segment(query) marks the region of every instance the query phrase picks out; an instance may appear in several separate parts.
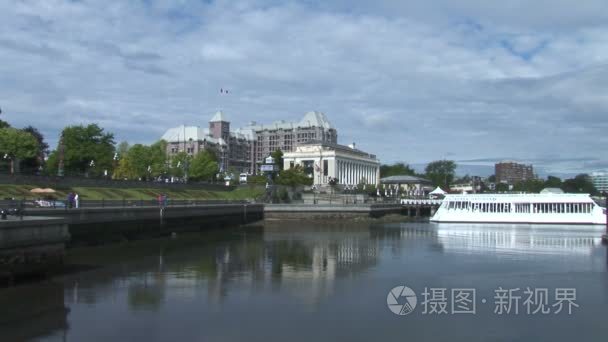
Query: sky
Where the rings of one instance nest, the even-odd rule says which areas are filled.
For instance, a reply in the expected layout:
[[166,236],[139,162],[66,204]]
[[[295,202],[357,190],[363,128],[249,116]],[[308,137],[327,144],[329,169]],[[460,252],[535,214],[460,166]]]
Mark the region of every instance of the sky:
[[568,174],[608,169],[608,2],[604,0],[533,0],[489,1],[485,0],[369,1],[350,0],[304,1],[253,0],[249,1],[155,0],[126,1],[82,0],[0,0],[0,118],[17,127],[32,125],[40,129],[54,148],[62,128],[67,125],[96,123],[115,134],[117,142],[153,143],[169,128],[180,124],[206,126],[215,111],[222,109],[235,128],[253,121],[268,123],[280,119],[297,121],[309,110],[323,111],[338,131],[339,144],[355,142],[359,148],[377,155],[383,163],[402,162],[417,164],[448,158],[462,165],[487,166],[506,159],[530,163],[545,173]]

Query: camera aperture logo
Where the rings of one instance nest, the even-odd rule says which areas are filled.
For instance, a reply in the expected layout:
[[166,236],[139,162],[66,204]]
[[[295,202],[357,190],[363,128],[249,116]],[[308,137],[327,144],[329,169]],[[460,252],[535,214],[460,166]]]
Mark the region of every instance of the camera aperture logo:
[[390,290],[387,296],[387,303],[388,307],[394,314],[399,315],[407,315],[414,311],[417,304],[417,297],[414,291],[410,288],[406,286],[397,286]]

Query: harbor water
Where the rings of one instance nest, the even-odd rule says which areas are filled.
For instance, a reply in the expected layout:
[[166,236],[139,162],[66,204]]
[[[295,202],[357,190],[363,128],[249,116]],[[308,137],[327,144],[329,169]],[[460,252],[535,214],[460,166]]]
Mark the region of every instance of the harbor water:
[[399,340],[422,341],[601,341],[608,336],[608,251],[601,243],[602,227],[574,226],[479,224],[375,223],[276,221],[256,225],[190,234],[170,238],[69,250],[66,262],[70,271],[43,281],[34,281],[0,290],[0,341],[36,340],[41,341],[386,341]]

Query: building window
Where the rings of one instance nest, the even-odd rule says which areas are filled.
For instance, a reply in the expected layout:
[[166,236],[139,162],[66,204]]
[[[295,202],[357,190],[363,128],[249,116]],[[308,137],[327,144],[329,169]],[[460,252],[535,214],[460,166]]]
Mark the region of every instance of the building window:
[[305,174],[309,175],[313,175],[314,173],[314,160],[303,160],[302,163]]

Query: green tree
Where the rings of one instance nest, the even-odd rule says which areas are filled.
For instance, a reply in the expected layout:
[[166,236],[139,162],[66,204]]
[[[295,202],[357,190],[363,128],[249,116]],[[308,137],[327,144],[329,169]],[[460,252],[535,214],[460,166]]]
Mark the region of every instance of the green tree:
[[547,180],[544,183],[544,187],[547,188],[561,188],[562,184],[562,180],[558,177],[552,176],[548,176]]
[[57,151],[51,151],[48,158],[45,163],[45,167],[43,171],[44,174],[49,175],[57,175],[58,161],[58,155]]
[[192,160],[190,163],[188,175],[190,179],[196,180],[200,180],[211,181],[219,171],[218,160],[216,154],[209,150],[204,150],[198,153]]
[[513,187],[513,191],[525,192],[530,193],[538,193],[543,189],[546,187],[546,183],[543,181],[539,179],[532,179],[516,183]]
[[148,156],[149,160],[150,172],[151,176],[156,177],[163,175],[166,171],[166,165],[167,157],[166,153],[167,149],[167,142],[163,140],[160,140],[149,146]]
[[285,203],[289,203],[290,201],[289,193],[285,187],[280,187],[277,191],[277,195],[280,202]]
[[126,157],[119,160],[118,165],[114,171],[112,178],[115,179],[137,179],[140,177],[140,173],[138,173],[136,168],[133,164],[133,162],[131,158]]
[[43,166],[45,158],[49,152],[49,145],[45,142],[44,137],[40,131],[36,128],[32,126],[28,126],[22,130],[29,133],[36,138],[38,145],[38,153],[33,157],[24,159],[23,163],[26,168],[33,169],[37,169]]
[[148,157],[149,149],[147,146],[140,144],[135,144],[129,148],[128,152],[120,158],[118,166],[113,175],[114,178],[119,179],[145,179],[148,175],[149,158]]
[[562,186],[562,190],[567,193],[587,193],[593,195],[597,195],[598,191],[593,184],[589,175],[585,174],[579,174],[571,179],[567,179],[563,182]]
[[283,168],[284,164],[283,159],[283,152],[279,149],[278,149],[271,153],[271,155],[274,159],[275,163],[278,167],[279,171],[284,169]]
[[509,185],[505,183],[496,183],[496,192],[504,192],[509,191]]
[[441,186],[446,192],[449,188],[449,185],[453,182],[455,174],[456,164],[454,161],[448,160],[438,160],[430,163],[426,166],[425,171],[426,178],[430,180],[435,186]]
[[414,169],[408,165],[401,162],[390,165],[385,164],[380,166],[380,177],[383,178],[391,176],[400,175],[409,175],[413,176],[417,175]]
[[470,183],[474,180],[473,179],[469,174],[466,174],[466,175],[455,180],[455,183],[461,184],[465,183]]
[[276,184],[294,187],[300,185],[313,185],[313,179],[308,176],[305,172],[301,165],[296,165],[289,169],[280,171],[275,181]]
[[183,152],[179,152],[172,157],[169,163],[170,167],[170,171],[169,172],[170,176],[182,178],[185,174],[185,170],[186,166],[188,166],[192,159],[187,153]]
[[[113,177],[119,179],[151,179],[166,174],[167,170],[166,155],[166,142],[161,140],[149,146],[141,144],[136,144],[128,148],[127,152],[122,156]],[[125,149],[123,145],[122,149]]]
[[20,130],[12,128],[0,128],[0,153],[3,158],[10,159],[10,171],[13,175],[15,171],[15,165],[18,165],[22,159],[35,157],[39,152],[39,144],[35,137],[30,133]]
[[[114,137],[112,133],[105,132],[104,129],[95,124],[86,125],[68,126],[62,132],[59,144],[63,143],[64,168],[66,173],[87,174],[95,176],[103,174],[104,170],[112,171],[113,165],[113,159],[115,151],[114,144]],[[47,169],[52,167],[55,172],[59,162],[59,156],[56,154],[48,165]],[[60,144],[54,154],[62,147]],[[90,164],[93,160],[93,165]]]
[[126,155],[130,147],[129,143],[126,141],[120,142],[116,149],[116,153],[118,153],[118,157],[121,158]]

